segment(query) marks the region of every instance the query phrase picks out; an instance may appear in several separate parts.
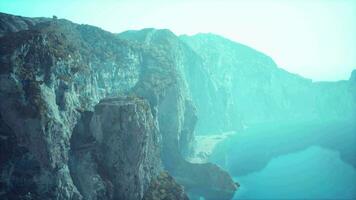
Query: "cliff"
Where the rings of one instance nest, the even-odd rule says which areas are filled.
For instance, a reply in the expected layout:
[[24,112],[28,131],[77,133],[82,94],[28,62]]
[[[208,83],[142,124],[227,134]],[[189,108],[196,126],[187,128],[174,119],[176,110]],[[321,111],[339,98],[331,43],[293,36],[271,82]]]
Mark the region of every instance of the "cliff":
[[[178,66],[171,57],[172,53],[164,51],[159,47],[123,40],[113,34],[89,25],[79,25],[63,19],[41,20],[24,18],[2,14],[0,18],[2,34],[0,38],[0,76],[1,156],[0,197],[6,199],[142,199],[150,186],[151,181],[165,168],[187,191],[199,196],[209,195],[209,191],[213,190],[215,194],[231,198],[237,187],[228,174],[214,164],[197,165],[186,162],[184,156],[190,153],[194,139],[194,129],[197,118],[195,109]],[[176,195],[184,198],[184,192]],[[205,182],[196,179],[205,177]],[[205,192],[196,192],[202,187]],[[167,187],[176,185],[167,183]],[[189,184],[179,179],[188,180]],[[192,168],[195,173],[192,178]]]
[[190,97],[196,107],[197,120],[196,133],[205,134],[239,130],[247,126],[279,122],[286,123],[293,121],[301,122],[312,121],[337,121],[344,120],[349,121],[356,118],[356,103],[352,99],[352,86],[351,81],[327,82],[316,82],[288,72],[278,67],[270,57],[252,48],[213,34],[199,34],[191,36],[183,35],[178,37],[168,30],[144,29],[137,31],[128,31],[118,34],[119,38],[153,47],[159,47],[165,51],[178,68],[181,75],[186,85],[186,92]]
[[[214,120],[206,120],[206,122],[204,117],[198,124],[199,133],[209,133],[236,130],[240,129],[244,126],[249,126],[272,123],[279,123],[316,121],[351,121],[356,119],[356,102],[352,99],[354,85],[349,81],[327,82],[314,82],[295,74],[290,73],[278,67],[270,57],[249,47],[229,40],[220,36],[212,34],[198,34],[189,37],[185,35],[178,37],[186,44],[201,58],[203,67],[209,79],[216,89],[208,92],[217,98],[211,112],[212,118],[217,118],[221,115],[215,115],[214,110],[218,110],[223,111],[224,115],[225,123],[222,124]],[[193,100],[197,105],[197,109],[201,108],[200,101],[193,98]],[[206,90],[202,87],[196,91]],[[198,109],[198,119],[200,118]]]
[[[193,131],[197,120],[195,108],[190,95],[190,91],[186,84],[187,79],[185,74],[182,71],[182,67],[190,67],[192,66],[182,64],[183,60],[188,58],[180,55],[184,54],[186,46],[178,47],[182,44],[176,36],[168,30],[145,29],[141,31],[130,31],[118,35],[118,38],[123,38],[129,42],[133,42],[138,45],[143,45],[158,51],[167,56],[171,65],[176,66],[174,69],[177,79],[167,79],[164,85],[169,86],[153,91],[143,81],[135,86],[134,92],[150,100],[152,106],[157,109],[159,127],[163,137],[163,143],[162,160],[169,173],[176,179],[178,183],[183,185],[192,198],[202,196],[208,199],[210,198],[231,199],[237,187],[228,174],[228,173],[220,169],[217,165],[208,163],[204,164],[196,164],[187,162],[186,158],[191,152],[194,140]],[[167,77],[164,73],[148,70],[151,73],[155,74],[155,80],[160,76]],[[172,85],[172,81],[180,83]],[[145,77],[151,77],[146,75]]]
[[114,34],[93,26],[76,24],[64,19],[30,18],[0,14],[0,195],[2,199],[152,199],[159,198],[190,199],[231,199],[237,187],[228,173],[216,165],[209,163],[194,164],[187,161],[194,148],[195,132],[202,134],[239,130],[246,126],[262,124],[313,121],[351,121],[356,118],[355,71],[348,81],[330,82],[314,82],[278,68],[271,58],[249,47],[212,34],[200,34],[193,36],[177,36],[168,30],[145,29]]

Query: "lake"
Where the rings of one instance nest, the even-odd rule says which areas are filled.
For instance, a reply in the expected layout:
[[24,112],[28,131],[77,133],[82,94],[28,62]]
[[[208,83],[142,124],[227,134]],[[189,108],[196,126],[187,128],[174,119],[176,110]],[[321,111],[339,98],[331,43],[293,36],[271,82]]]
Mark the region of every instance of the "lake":
[[228,171],[241,186],[237,192],[235,198],[238,199],[356,199],[356,125],[352,122],[307,122],[305,123],[275,124],[265,124],[258,126],[251,127],[227,138],[223,141],[216,145],[209,159],[210,162],[216,163]]
[[236,194],[234,199],[356,199],[356,170],[350,165],[340,160],[338,152],[315,146],[313,146],[302,151],[285,155],[272,159],[269,163],[263,170],[239,177],[234,178],[242,185]]

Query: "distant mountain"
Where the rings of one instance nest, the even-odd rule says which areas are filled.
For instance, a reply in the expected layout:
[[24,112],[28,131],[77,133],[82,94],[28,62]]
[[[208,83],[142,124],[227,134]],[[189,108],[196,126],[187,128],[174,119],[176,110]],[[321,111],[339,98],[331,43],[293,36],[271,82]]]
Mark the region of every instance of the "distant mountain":
[[263,123],[297,121],[305,121],[352,120],[356,118],[356,102],[351,91],[356,86],[349,81],[327,82],[313,82],[298,75],[292,74],[280,68],[278,68],[272,59],[264,54],[244,45],[229,40],[217,35],[209,34],[198,34],[194,36],[181,36],[180,39],[190,46],[203,60],[206,71],[208,71],[209,77],[219,90],[226,94],[224,104],[227,108],[227,114],[231,124],[220,128],[225,129],[233,128],[233,124],[238,124],[241,119],[243,124],[248,125]]
[[178,37],[168,30],[145,29],[138,31],[127,31],[118,35],[120,38],[151,46],[163,46],[166,52],[173,53],[169,55],[179,68],[188,88],[188,92],[196,106],[198,119],[196,130],[197,134],[215,133],[233,130],[238,130],[245,126],[257,124],[297,121],[301,122],[310,121],[349,121],[356,118],[356,102],[352,91],[356,86],[349,81],[327,82],[316,82],[288,72],[278,67],[270,57],[252,48],[213,34],[199,34],[192,36],[183,35]]

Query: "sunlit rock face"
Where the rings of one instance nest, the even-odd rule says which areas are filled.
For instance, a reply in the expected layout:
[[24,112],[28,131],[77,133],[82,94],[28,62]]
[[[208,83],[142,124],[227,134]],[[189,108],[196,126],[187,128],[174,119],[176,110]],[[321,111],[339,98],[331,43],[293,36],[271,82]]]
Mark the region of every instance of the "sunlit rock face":
[[[207,188],[222,194],[235,192],[236,187],[229,175],[218,167],[209,163],[206,167],[192,164],[185,161],[184,157],[190,154],[194,140],[194,130],[197,119],[195,107],[179,65],[172,58],[173,53],[164,50],[158,46],[147,45],[120,39],[115,35],[92,26],[75,24],[65,20],[55,19],[47,19],[29,26],[16,25],[17,29],[11,29],[12,21],[18,22],[25,19],[2,15],[1,26],[4,31],[0,41],[0,87],[1,145],[2,154],[0,198],[65,199],[141,199],[153,178],[161,169],[166,169],[169,173],[197,183],[191,189]],[[213,178],[205,179],[209,182],[200,186],[201,180],[193,180],[207,174],[215,174]],[[191,169],[196,172],[196,176],[192,176]],[[178,182],[188,187],[185,181]],[[22,181],[25,176],[27,181]]]

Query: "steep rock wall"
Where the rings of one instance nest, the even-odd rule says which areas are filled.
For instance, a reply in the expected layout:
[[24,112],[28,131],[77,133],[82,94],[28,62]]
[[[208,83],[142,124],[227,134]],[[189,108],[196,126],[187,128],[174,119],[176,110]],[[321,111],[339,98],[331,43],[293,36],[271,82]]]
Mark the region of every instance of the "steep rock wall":
[[[156,176],[161,169],[160,156],[160,136],[148,104],[146,101],[133,97],[121,97],[101,100],[95,107],[95,111],[91,113],[86,113],[85,116],[75,129],[71,141],[71,161],[69,166],[75,184],[85,199],[142,199],[144,193],[147,189],[152,177]],[[86,128],[90,130],[82,130]]]
[[[146,79],[135,86],[134,92],[150,100],[152,108],[157,109],[159,129],[162,132],[163,142],[162,160],[165,165],[165,167],[172,176],[177,179],[177,182],[183,185],[192,198],[202,196],[208,199],[231,199],[237,187],[227,172],[221,169],[216,165],[210,163],[202,164],[196,164],[190,163],[185,160],[185,156],[189,154],[183,150],[188,150],[192,148],[193,135],[195,124],[197,120],[195,108],[193,105],[191,94],[188,87],[186,86],[187,80],[182,67],[188,67],[182,64],[182,60],[186,59],[184,52],[181,48],[186,48],[185,46],[179,47],[181,43],[174,34],[167,30],[145,29],[141,31],[130,31],[119,35],[119,37],[147,45],[153,48],[158,48],[158,52],[167,52],[171,65],[179,67],[159,69],[158,73],[156,68],[145,68],[146,77],[157,77],[154,79]],[[156,90],[152,93],[152,88],[152,83],[162,86],[160,90]],[[176,76],[167,76],[166,73],[172,73]],[[178,77],[174,79],[168,79],[165,77]]]
[[[224,124],[218,124],[213,120],[205,121],[203,117],[200,125],[205,127],[205,124],[217,124],[211,129],[199,133],[210,132],[217,132],[234,130],[238,130],[244,126],[259,124],[298,122],[317,121],[351,121],[356,119],[356,104],[352,97],[352,87],[355,87],[349,81],[327,82],[316,82],[288,72],[278,67],[270,57],[249,47],[229,40],[220,36],[212,34],[199,34],[192,36],[185,35],[178,37],[184,42],[201,58],[203,67],[214,86],[220,89],[210,92],[216,94],[218,99],[214,109],[222,109],[227,108],[223,112],[226,117]],[[212,111],[213,118],[219,118]],[[200,105],[199,101],[192,100]]]
[[[196,119],[195,108],[186,91],[185,82],[171,57],[157,48],[121,40],[114,35],[92,26],[74,24],[68,21],[53,19],[13,32],[5,33],[0,39],[0,92],[0,109],[3,131],[1,138],[6,138],[5,143],[17,149],[23,149],[23,154],[11,156],[1,165],[2,173],[1,181],[4,186],[0,193],[1,197],[8,198],[14,194],[13,185],[18,183],[12,179],[17,175],[5,170],[14,166],[12,158],[24,161],[23,155],[34,165],[29,182],[24,183],[23,194],[42,199],[115,199],[119,198],[138,199],[142,197],[149,184],[151,178],[162,169],[160,159],[171,174],[180,169],[172,166],[178,161],[186,166],[182,176],[186,178],[190,177],[189,166],[200,167],[186,162],[183,155],[188,154],[192,147]],[[211,179],[210,185],[233,193],[237,188],[227,174],[216,167],[210,170],[197,170],[211,173],[224,174],[219,180]],[[133,143],[136,148],[125,146],[123,140],[138,140]],[[122,95],[127,96],[120,99],[99,100]],[[221,181],[233,187],[222,188]],[[114,141],[118,141],[122,146],[115,146]],[[23,170],[23,166],[19,164],[19,170]],[[115,118],[124,115],[121,119]]]

